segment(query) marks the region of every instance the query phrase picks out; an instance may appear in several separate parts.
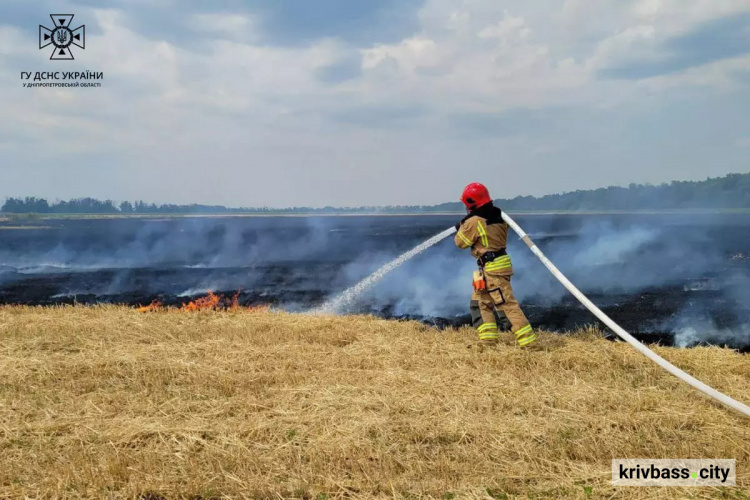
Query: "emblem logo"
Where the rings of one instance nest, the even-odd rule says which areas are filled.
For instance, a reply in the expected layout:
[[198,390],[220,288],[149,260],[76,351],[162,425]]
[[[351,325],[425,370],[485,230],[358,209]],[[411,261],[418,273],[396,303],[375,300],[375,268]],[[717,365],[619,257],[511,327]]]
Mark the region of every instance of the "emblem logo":
[[39,49],[42,49],[50,45],[54,45],[50,60],[73,60],[72,45],[85,49],[85,25],[82,25],[75,29],[70,28],[74,15],[72,14],[50,14],[52,21],[54,27],[51,29],[39,24]]

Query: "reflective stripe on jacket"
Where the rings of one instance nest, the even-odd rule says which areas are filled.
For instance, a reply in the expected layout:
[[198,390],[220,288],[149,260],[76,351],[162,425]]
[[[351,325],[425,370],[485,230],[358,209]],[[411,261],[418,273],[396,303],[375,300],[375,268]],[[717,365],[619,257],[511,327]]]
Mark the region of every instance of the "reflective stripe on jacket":
[[[497,252],[506,247],[508,230],[507,224],[498,217],[493,217],[489,220],[479,214],[473,214],[465,219],[461,224],[454,239],[457,246],[462,249],[471,248],[472,255],[478,259],[487,252]],[[510,256],[504,255],[484,264],[485,272],[497,275],[512,275],[513,271]],[[499,209],[495,209],[499,215]]]

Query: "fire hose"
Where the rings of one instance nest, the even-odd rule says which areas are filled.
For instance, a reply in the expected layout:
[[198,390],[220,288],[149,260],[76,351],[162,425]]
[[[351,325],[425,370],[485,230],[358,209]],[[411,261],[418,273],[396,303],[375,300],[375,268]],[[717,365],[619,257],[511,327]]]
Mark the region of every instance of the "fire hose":
[[658,355],[636,339],[616,323],[592,302],[574,285],[568,279],[544,254],[518,224],[506,213],[502,211],[502,218],[511,227],[558,281],[592,313],[621,338],[645,356],[665,370],[703,393],[750,418],[750,406],[736,400],[718,391],[685,372]]
[[[658,355],[636,339],[616,323],[593,303],[576,287],[565,276],[544,254],[518,224],[506,213],[502,211],[502,218],[512,228],[562,285],[573,295],[591,312],[620,337],[649,359],[668,372],[712,398],[738,411],[746,416],[750,417],[750,407],[718,391],[683,371]],[[313,312],[318,314],[333,313],[340,311],[352,303],[356,297],[367,290],[393,270],[411,258],[456,232],[455,228],[451,227],[427,240],[404,254],[382,266],[367,278],[346,290],[334,299],[330,300]]]

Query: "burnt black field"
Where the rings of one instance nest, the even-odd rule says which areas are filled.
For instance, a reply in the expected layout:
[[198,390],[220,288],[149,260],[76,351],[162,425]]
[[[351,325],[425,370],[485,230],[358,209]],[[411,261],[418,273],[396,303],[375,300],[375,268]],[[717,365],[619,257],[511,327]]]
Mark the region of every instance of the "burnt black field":
[[[157,300],[169,305],[180,305],[211,290],[229,295],[240,289],[240,302],[246,305],[268,304],[293,311],[309,310],[365,277],[381,265],[456,222],[459,216],[345,216],[337,217],[204,217],[157,219],[66,219],[43,221],[27,229],[0,229],[0,303],[33,305],[115,303],[141,306]],[[750,350],[750,214],[612,214],[608,215],[528,215],[515,217],[561,270],[618,323],[644,341],[686,346],[709,343]],[[370,313],[391,318],[410,318],[441,326],[467,324],[473,260],[447,239],[393,272],[357,302],[349,313]],[[564,290],[514,235],[508,249],[515,267],[514,288],[534,326],[561,332],[598,322]]]

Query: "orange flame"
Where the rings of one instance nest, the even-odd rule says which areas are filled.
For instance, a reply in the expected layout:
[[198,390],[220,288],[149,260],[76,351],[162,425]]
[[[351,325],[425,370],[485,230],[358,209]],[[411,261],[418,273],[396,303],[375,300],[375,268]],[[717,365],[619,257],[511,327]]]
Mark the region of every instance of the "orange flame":
[[[218,295],[208,289],[206,297],[198,298],[182,306],[177,310],[182,311],[221,310],[238,311],[243,309],[239,302],[239,297],[242,290],[237,290],[230,298]],[[137,309],[141,312],[151,312],[168,309],[161,302],[154,300],[149,306],[142,306]],[[261,305],[249,306],[244,310],[251,312],[265,312],[270,310],[270,305],[262,304]]]
[[239,309],[240,307],[239,300],[239,296],[241,292],[241,290],[237,290],[232,297],[230,305],[228,307],[230,310],[235,311]]
[[152,312],[160,310],[163,306],[161,302],[154,300],[148,305],[139,307],[139,311],[142,312]]
[[214,310],[219,308],[221,301],[221,297],[215,294],[209,290],[207,296],[192,301],[187,304],[182,306],[181,310],[185,311]]

